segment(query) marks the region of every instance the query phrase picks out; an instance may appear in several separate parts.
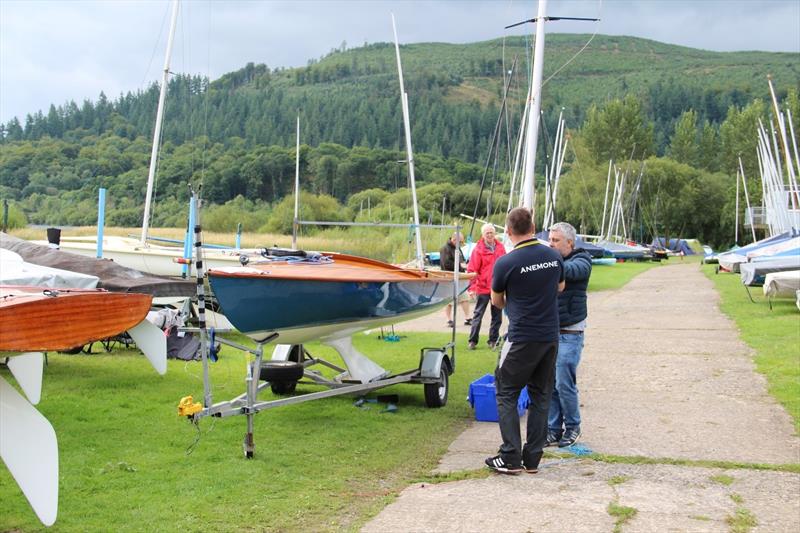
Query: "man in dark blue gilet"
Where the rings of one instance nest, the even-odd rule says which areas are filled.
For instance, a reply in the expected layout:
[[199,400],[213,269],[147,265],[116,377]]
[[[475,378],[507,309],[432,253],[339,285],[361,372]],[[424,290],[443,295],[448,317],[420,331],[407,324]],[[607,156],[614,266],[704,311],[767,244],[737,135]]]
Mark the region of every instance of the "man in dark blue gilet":
[[[513,250],[497,260],[494,266],[491,291],[491,303],[500,309],[505,308],[509,320],[508,335],[500,354],[495,375],[498,416],[502,442],[498,455],[485,459],[486,466],[498,472],[508,474],[518,474],[524,470],[530,473],[537,473],[547,436],[547,417],[554,384],[554,376],[559,334],[558,294],[564,287],[564,269],[562,257],[558,252],[533,237],[534,228],[530,211],[525,208],[515,208],[509,212],[506,221],[506,235],[514,246]],[[517,405],[522,388],[526,386],[531,402],[528,413],[526,443],[522,446]]]

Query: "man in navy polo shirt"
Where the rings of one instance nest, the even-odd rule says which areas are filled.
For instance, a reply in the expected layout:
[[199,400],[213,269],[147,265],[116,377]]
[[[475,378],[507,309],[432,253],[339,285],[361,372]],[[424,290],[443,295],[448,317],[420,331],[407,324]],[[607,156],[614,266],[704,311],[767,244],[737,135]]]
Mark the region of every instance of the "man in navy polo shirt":
[[[510,210],[506,220],[506,235],[514,246],[513,250],[496,261],[493,272],[491,292],[491,303],[500,309],[505,308],[509,319],[508,336],[500,354],[495,374],[497,407],[502,444],[497,455],[486,459],[486,466],[500,473],[517,474],[524,470],[530,473],[537,472],[548,430],[547,423],[549,404],[552,394],[559,335],[558,293],[564,289],[564,267],[561,255],[557,251],[533,238],[534,228],[530,211],[524,207]],[[526,444],[522,447],[517,402],[523,386],[527,388],[531,401],[528,414]]]

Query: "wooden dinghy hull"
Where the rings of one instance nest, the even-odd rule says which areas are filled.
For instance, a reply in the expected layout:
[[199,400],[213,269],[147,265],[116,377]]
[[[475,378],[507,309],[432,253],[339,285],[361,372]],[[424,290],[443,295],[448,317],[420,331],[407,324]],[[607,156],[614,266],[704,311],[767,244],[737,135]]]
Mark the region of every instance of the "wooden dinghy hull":
[[152,296],[147,294],[110,292],[100,289],[49,289],[38,287],[10,286],[0,286],[0,351],[53,351],[66,350],[120,334],[144,320],[151,306]]

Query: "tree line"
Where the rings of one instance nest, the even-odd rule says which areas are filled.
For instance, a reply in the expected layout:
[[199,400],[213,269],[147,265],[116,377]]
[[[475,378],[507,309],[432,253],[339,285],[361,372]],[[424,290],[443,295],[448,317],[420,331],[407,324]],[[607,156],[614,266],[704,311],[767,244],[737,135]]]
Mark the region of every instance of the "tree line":
[[[639,100],[631,96],[589,108],[583,127],[572,131],[558,197],[557,216],[572,222],[584,233],[599,233],[609,160],[633,173],[642,172],[638,226],[630,235],[639,238],[655,235],[694,237],[718,246],[730,243],[733,233],[735,180],[738,158],[741,153],[752,203],[760,202],[755,129],[759,120],[769,121],[770,105],[759,99],[741,108],[731,106],[718,130],[692,110],[685,111],[676,121],[664,156],[658,154],[654,130]],[[0,149],[0,196],[15,200],[31,223],[89,225],[96,224],[95,201],[99,187],[108,189],[108,225],[137,226],[141,221],[150,149],[149,139],[143,136],[130,138],[110,132],[95,136],[84,130],[73,130],[73,137],[6,142]],[[189,193],[187,184],[202,185],[203,196],[211,205],[210,228],[230,232],[241,222],[249,231],[289,231],[292,225],[291,199],[295,174],[295,149],[276,145],[253,145],[235,136],[220,144],[201,137],[180,144],[165,142],[160,153],[154,226],[184,226]],[[303,205],[318,206],[305,214],[314,219],[337,220],[410,221],[410,201],[405,154],[400,150],[322,143],[317,146],[301,145],[300,155],[301,188],[309,194]],[[415,163],[423,220],[450,221],[465,213],[502,222],[510,184],[508,150],[497,150],[500,163],[484,166],[428,153],[417,153]],[[785,103],[795,118],[800,116],[800,100],[796,91],[790,91]],[[536,180],[539,192],[545,189],[542,170]],[[546,137],[540,146],[546,155],[549,149]],[[537,199],[540,213],[545,196],[540,193]],[[479,182],[485,185],[479,201]]]

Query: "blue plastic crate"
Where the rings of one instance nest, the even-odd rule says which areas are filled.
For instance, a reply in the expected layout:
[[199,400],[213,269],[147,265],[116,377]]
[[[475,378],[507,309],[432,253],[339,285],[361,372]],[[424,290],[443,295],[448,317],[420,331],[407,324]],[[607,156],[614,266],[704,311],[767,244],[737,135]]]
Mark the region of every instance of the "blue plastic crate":
[[[496,399],[495,379],[492,374],[488,374],[471,383],[469,389],[468,401],[475,410],[475,417],[477,421],[481,421],[498,422],[498,417]],[[530,403],[530,399],[527,392],[527,388],[523,388],[519,397],[517,406],[519,415],[522,416]]]

